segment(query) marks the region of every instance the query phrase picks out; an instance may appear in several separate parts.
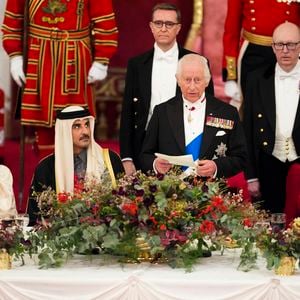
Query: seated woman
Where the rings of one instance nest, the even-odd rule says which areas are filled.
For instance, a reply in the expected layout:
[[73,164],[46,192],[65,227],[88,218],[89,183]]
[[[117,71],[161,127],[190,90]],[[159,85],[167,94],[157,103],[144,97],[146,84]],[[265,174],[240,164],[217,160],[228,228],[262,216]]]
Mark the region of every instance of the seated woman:
[[0,218],[12,216],[17,214],[15,199],[14,193],[13,190],[13,179],[10,169],[3,165],[0,165]]

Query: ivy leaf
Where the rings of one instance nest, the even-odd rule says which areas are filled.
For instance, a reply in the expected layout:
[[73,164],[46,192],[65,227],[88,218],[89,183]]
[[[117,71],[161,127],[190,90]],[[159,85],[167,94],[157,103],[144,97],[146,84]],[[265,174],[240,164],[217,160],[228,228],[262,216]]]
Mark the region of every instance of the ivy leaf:
[[118,245],[119,241],[117,234],[113,233],[111,233],[107,234],[107,235],[103,237],[103,240],[102,247],[107,248],[114,249]]

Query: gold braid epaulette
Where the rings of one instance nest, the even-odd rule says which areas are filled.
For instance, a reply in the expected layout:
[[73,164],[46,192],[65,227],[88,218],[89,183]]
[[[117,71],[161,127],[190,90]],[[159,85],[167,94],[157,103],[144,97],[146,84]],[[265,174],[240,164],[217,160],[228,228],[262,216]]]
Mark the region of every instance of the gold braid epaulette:
[[234,57],[229,56],[225,56],[226,63],[227,75],[227,80],[236,80],[237,78],[237,69],[236,58]]

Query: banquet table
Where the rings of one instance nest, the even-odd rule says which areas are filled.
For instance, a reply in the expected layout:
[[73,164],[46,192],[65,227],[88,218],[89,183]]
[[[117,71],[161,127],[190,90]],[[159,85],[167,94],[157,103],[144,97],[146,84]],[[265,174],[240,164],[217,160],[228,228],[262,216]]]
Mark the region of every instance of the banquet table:
[[164,264],[150,264],[146,263],[121,265],[116,262],[109,262],[105,259],[97,258],[90,259],[84,255],[76,257],[60,268],[52,269],[39,269],[35,259],[31,260],[27,259],[25,266],[20,266],[20,262],[15,262],[12,269],[0,271],[0,300],[7,300],[28,300],[64,300],[68,299],[77,300],[109,300],[113,299],[144,300],[191,300],[195,299],[200,300],[288,300],[300,300],[300,272],[298,271],[292,276],[279,276],[265,268],[265,260],[258,259],[258,268],[248,272],[238,271],[237,267],[239,263],[239,251],[235,249],[227,249],[223,255],[217,252],[211,258],[201,258],[191,273],[181,269],[173,269]]

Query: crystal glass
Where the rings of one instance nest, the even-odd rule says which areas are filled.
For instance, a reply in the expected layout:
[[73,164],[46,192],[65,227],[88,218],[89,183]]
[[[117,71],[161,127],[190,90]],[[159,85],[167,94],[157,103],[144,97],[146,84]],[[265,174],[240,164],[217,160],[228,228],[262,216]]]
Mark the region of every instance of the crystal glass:
[[271,226],[273,230],[284,230],[286,226],[286,214],[284,213],[275,213],[271,214]]
[[23,214],[18,214],[15,219],[16,224],[21,228],[25,229],[28,226],[29,222],[29,215],[25,213]]
[[0,227],[3,229],[5,229],[9,227],[13,227],[15,224],[15,218],[12,214],[11,216],[7,216],[3,217],[0,218]]

